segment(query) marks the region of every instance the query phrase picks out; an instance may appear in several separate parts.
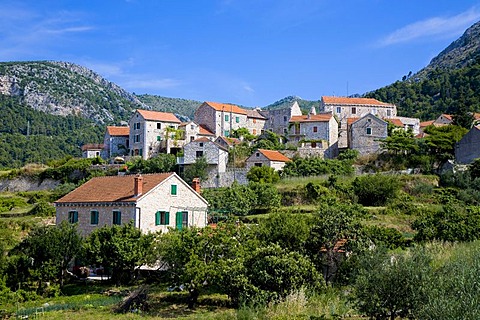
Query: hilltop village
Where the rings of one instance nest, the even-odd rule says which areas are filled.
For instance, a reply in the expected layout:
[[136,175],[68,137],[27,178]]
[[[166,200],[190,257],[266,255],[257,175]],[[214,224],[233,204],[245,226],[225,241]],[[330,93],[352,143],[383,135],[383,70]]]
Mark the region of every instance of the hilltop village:
[[340,151],[348,149],[356,150],[362,155],[380,152],[382,140],[388,137],[388,125],[400,130],[410,131],[415,135],[421,134],[420,119],[397,116],[397,107],[393,104],[385,103],[372,98],[351,98],[322,96],[318,110],[313,106],[307,115],[303,115],[297,101],[287,108],[273,110],[247,109],[235,105],[215,102],[203,102],[195,112],[193,121],[182,122],[172,113],[144,110],[137,110],[128,121],[128,126],[107,126],[103,145],[85,145],[82,150],[85,158],[99,156],[111,162],[136,156],[149,159],[160,153],[169,153],[179,155],[178,164],[183,167],[192,165],[198,157],[205,157],[209,165],[209,178],[202,182],[202,186],[209,187],[225,186],[231,184],[234,168],[228,162],[228,150],[246,139],[245,135],[256,138],[270,132],[277,134],[280,142],[286,146],[283,151],[255,151],[245,162],[245,167],[236,169],[236,181],[247,181],[241,178],[251,167],[265,165],[281,170],[286,161],[294,157],[304,157],[313,156],[328,159],[336,158]]

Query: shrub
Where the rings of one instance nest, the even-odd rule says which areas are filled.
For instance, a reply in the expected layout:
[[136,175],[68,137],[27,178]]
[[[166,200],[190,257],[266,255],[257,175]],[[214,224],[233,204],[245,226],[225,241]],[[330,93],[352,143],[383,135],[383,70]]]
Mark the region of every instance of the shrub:
[[377,174],[372,175],[366,175],[355,178],[352,185],[355,193],[358,197],[359,203],[366,206],[382,206],[396,197],[400,189],[400,184],[398,180],[395,176]]
[[264,166],[256,167],[258,166],[253,166],[249,171],[247,175],[247,179],[252,182],[267,183],[276,183],[280,178],[278,172],[275,171],[275,169],[270,167]]

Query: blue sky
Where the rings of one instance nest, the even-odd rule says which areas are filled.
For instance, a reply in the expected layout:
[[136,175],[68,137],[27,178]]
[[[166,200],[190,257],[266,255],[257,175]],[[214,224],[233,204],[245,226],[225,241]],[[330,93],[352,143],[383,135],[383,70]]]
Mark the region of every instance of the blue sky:
[[296,95],[309,100],[318,100],[323,95],[361,94],[382,87],[400,79],[410,71],[415,72],[427,65],[432,58],[460,36],[471,25],[480,20],[480,1],[456,0],[254,0],[159,0],[155,1],[127,0],[86,0],[44,1],[0,0],[0,61],[57,60],[77,63],[91,69],[130,92],[154,94],[169,97],[233,103],[252,107],[265,106],[289,95]]

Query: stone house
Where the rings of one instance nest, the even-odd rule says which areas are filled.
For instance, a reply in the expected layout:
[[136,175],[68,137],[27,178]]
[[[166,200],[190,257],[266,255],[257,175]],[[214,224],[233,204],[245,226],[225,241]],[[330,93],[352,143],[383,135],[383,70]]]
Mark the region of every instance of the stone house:
[[476,158],[480,158],[480,125],[472,127],[472,128],[460,141],[456,143],[455,150],[455,159],[457,163],[462,164],[469,164],[473,162]]
[[448,114],[441,114],[438,118],[434,120],[432,124],[437,127],[439,126],[443,126],[448,125],[453,123],[453,116]]
[[261,135],[264,131],[267,119],[259,112],[259,109],[246,109],[247,115],[247,123],[246,127],[250,132],[252,134],[256,136]]
[[203,126],[210,131],[214,133],[215,137],[222,136],[229,137],[234,129],[244,128],[248,129],[251,134],[256,135],[260,135],[264,130],[266,118],[256,109],[243,109],[236,105],[213,102],[205,102],[195,111],[194,118],[195,122]]
[[277,171],[282,170],[286,162],[291,161],[290,159],[278,151],[274,150],[259,149],[254,152],[251,156],[247,158],[246,163],[246,167],[248,171],[254,166],[267,166],[273,168]]
[[215,138],[215,135],[204,126],[198,124],[193,121],[189,121],[191,122],[181,123],[178,128],[182,131],[182,140],[184,140],[180,142],[181,146],[185,145],[187,143],[202,137],[205,137],[212,140]]
[[368,114],[372,114],[382,119],[397,117],[397,109],[394,104],[384,103],[372,98],[354,98],[340,97],[322,96],[320,104],[320,111],[325,112],[332,112],[333,114],[338,120],[340,124],[338,148],[346,148],[348,145],[348,130],[347,119],[352,118],[361,118]]
[[360,155],[365,155],[379,152],[381,149],[381,141],[388,137],[388,125],[387,121],[383,120],[372,114],[367,114],[360,118],[350,118],[347,120],[348,124],[348,148],[359,151]]
[[264,110],[260,111],[263,116],[267,119],[265,123],[265,129],[273,132],[279,135],[284,136],[288,135],[289,127],[289,123],[290,119],[294,116],[301,116],[302,112],[298,103],[295,101],[291,106],[287,108],[268,110]]
[[128,126],[107,126],[106,132],[104,137],[104,141],[103,158],[108,159],[118,156],[128,155],[129,147],[129,138],[130,130]]
[[101,156],[104,146],[103,144],[86,144],[81,147],[82,153],[82,157],[85,158],[92,158],[101,157]]
[[209,166],[207,170],[209,177],[218,173],[225,172],[227,167],[228,159],[228,149],[209,139],[205,137],[203,137],[187,143],[184,147],[184,156],[177,161],[181,165],[186,166],[194,164],[198,158],[205,157],[206,161]]
[[180,150],[178,132],[178,128],[181,123],[179,119],[172,113],[144,110],[138,109],[129,120],[130,133],[129,134],[129,140],[131,148],[130,156],[140,156],[144,159],[150,158],[161,152],[166,153],[175,153]]
[[194,118],[195,122],[206,127],[210,131],[216,136],[214,137],[223,136],[229,137],[232,131],[243,127],[247,127],[247,111],[235,105],[222,103],[210,102],[205,102],[195,111]]
[[133,221],[134,226],[146,233],[151,232],[167,232],[168,228],[203,227],[207,225],[207,202],[200,194],[199,180],[195,180],[192,188],[175,173],[156,174],[95,177],[55,202],[56,212],[56,224],[66,221],[78,224],[78,229],[83,236],[87,235],[97,228],[104,226],[122,225]]
[[241,144],[242,142],[240,139],[227,137],[220,136],[215,139],[215,143],[219,144],[220,145],[225,148],[232,148],[237,145]]
[[294,144],[303,147],[307,144],[313,149],[318,148],[323,148],[323,141],[325,141],[327,146],[324,156],[328,158],[332,158],[338,155],[338,123],[334,116],[330,113],[315,114],[314,107],[308,115],[292,116],[289,121],[289,129],[288,134],[289,144]]

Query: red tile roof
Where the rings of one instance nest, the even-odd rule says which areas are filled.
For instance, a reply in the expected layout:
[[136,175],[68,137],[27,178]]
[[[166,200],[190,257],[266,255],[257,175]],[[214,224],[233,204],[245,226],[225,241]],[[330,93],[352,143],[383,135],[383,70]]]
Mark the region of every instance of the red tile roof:
[[177,123],[179,124],[182,122],[172,113],[162,112],[156,111],[144,110],[138,109],[137,112],[146,120]]
[[220,135],[217,139],[217,140],[220,139],[225,142],[225,144],[229,145],[229,146],[241,144],[242,141],[241,140],[237,138],[233,138],[221,136]]
[[293,116],[291,117],[289,122],[328,122],[332,118],[332,114],[331,113],[327,113],[325,114],[309,115]]
[[404,125],[402,121],[400,119],[396,118],[389,118],[387,119],[383,119],[398,127],[404,127]]
[[81,147],[82,152],[83,151],[92,150],[100,150],[104,148],[104,144],[86,144]]
[[[122,202],[134,202],[139,199],[134,197],[134,181],[135,175],[126,175],[124,176],[115,176],[95,177],[55,202],[56,203],[89,203]],[[173,173],[164,173],[160,174],[148,174],[142,175],[143,179],[143,186],[142,195],[147,193],[166,179],[173,175]]]
[[273,161],[287,162],[291,160],[290,159],[282,154],[278,151],[274,150],[258,149],[257,151],[263,154],[268,160]]
[[392,104],[384,103],[372,98],[356,98],[340,97],[322,96],[322,100],[324,104],[343,105],[364,105],[385,106],[392,106]]
[[213,108],[217,111],[222,111],[235,113],[240,114],[247,115],[247,111],[235,105],[231,104],[222,103],[212,102],[205,102],[203,103]]
[[351,118],[347,118],[347,125],[351,125],[352,124],[361,118],[357,117],[353,117]]
[[129,127],[125,126],[107,126],[107,131],[110,136],[129,136]]
[[213,134],[207,127],[203,125],[199,125],[199,134],[201,135],[205,135],[214,136],[214,132]]
[[435,120],[432,120],[428,121],[420,122],[420,127],[423,128],[433,124]]

